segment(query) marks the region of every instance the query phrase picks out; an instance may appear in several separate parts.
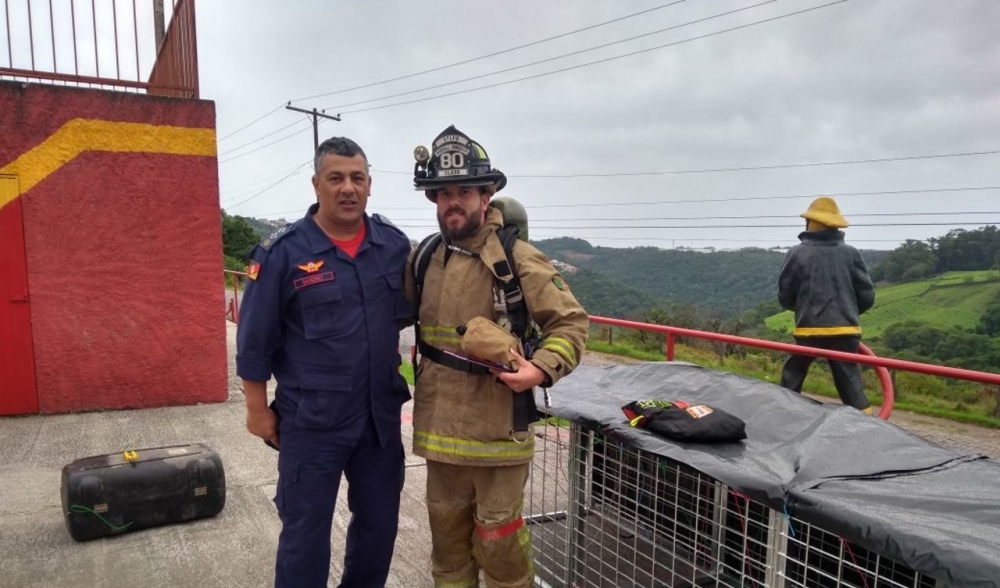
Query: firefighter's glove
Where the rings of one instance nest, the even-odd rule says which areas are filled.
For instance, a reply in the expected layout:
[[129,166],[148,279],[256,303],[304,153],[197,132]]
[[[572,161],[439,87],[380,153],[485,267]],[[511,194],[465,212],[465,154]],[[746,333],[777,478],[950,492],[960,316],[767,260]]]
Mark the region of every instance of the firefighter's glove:
[[504,365],[516,370],[518,365],[510,352],[511,348],[523,354],[522,346],[515,336],[492,321],[481,316],[477,316],[468,321],[466,325],[460,326],[456,329],[461,336],[461,351],[467,355],[487,360]]
[[643,428],[671,439],[694,442],[717,442],[738,441],[746,439],[745,424],[741,419],[722,410],[704,405],[692,405],[683,401],[644,400],[632,402],[622,408],[631,425],[638,428]]

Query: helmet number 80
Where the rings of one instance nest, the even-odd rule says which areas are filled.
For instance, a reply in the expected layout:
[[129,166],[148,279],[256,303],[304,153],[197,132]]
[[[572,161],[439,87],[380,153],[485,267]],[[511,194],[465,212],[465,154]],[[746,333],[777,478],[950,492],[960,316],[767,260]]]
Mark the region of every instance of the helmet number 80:
[[463,154],[459,152],[453,152],[449,153],[445,153],[440,155],[440,167],[443,169],[448,169],[463,168],[465,163]]

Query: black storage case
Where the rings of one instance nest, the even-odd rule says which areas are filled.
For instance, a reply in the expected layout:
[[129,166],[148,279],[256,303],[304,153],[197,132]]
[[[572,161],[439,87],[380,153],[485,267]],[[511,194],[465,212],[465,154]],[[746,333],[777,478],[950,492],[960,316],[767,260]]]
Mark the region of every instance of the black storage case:
[[61,497],[66,524],[72,539],[83,541],[168,524],[215,516],[224,508],[226,495],[225,478],[222,462],[216,453],[201,443],[136,450],[132,456],[125,452],[84,458],[66,465],[62,471]]

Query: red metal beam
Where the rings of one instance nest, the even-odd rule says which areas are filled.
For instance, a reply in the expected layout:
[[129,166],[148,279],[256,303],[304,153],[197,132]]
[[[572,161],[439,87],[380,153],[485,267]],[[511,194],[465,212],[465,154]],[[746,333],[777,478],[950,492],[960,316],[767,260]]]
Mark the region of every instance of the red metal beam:
[[591,316],[590,321],[594,323],[661,333],[748,346],[790,353],[851,362],[936,376],[965,380],[994,385],[1000,385],[1000,374],[995,374],[910,361],[878,357],[805,347],[784,343],[669,326],[647,324],[633,321]]
[[194,90],[189,87],[172,86],[160,84],[152,84],[144,82],[67,74],[0,67],[0,76],[22,77],[32,79],[40,79],[88,84],[113,86],[143,89],[158,89],[182,93],[190,93]]

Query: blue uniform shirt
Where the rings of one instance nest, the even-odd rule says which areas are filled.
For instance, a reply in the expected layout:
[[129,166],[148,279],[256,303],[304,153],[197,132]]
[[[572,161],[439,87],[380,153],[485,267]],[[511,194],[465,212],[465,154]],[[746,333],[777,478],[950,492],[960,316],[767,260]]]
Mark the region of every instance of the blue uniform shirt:
[[366,234],[354,260],[334,245],[311,217],[319,206],[314,203],[304,218],[275,233],[256,247],[251,254],[254,279],[248,280],[240,309],[237,339],[237,375],[251,381],[277,380],[277,407],[284,424],[309,429],[346,428],[345,433],[360,432],[371,413],[382,445],[400,437],[400,406],[410,398],[409,390],[400,373],[399,330],[413,313],[402,291],[403,272],[410,245],[404,233],[379,217],[365,215]]

